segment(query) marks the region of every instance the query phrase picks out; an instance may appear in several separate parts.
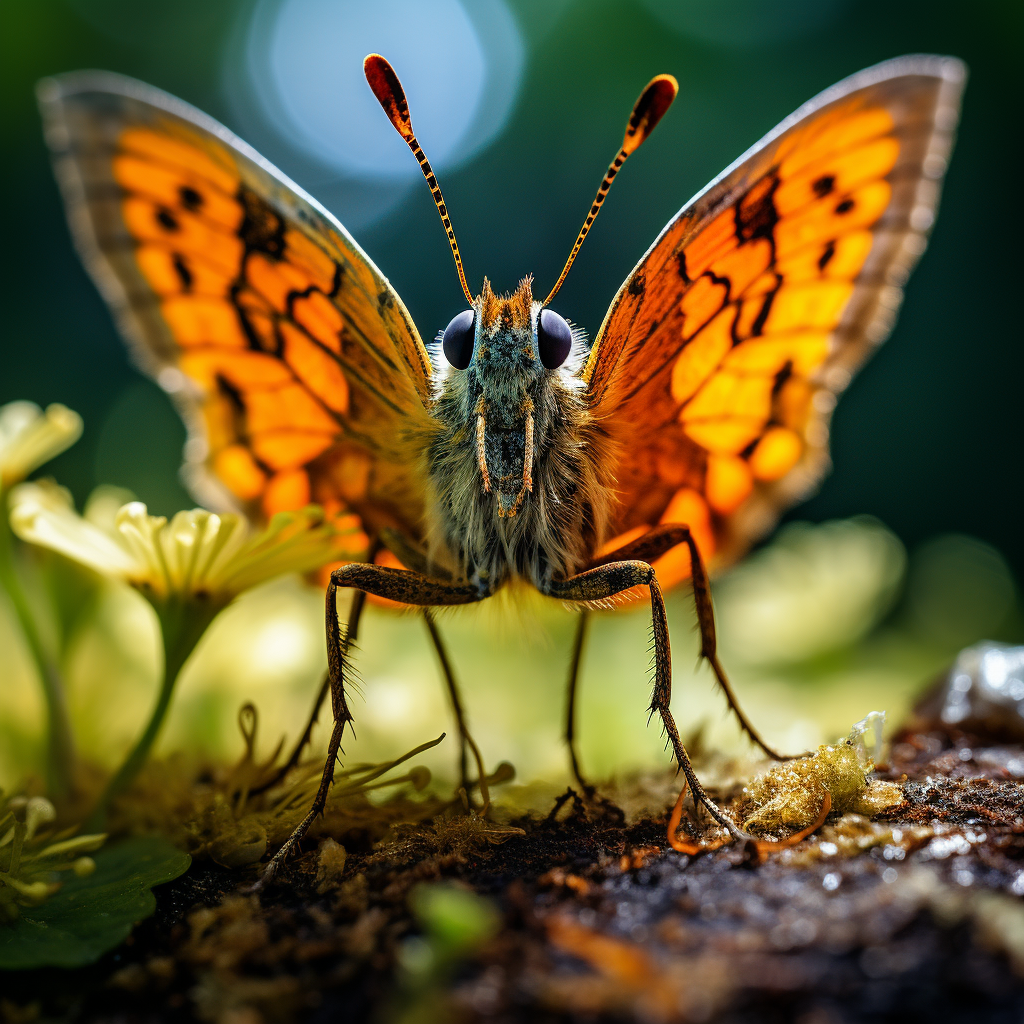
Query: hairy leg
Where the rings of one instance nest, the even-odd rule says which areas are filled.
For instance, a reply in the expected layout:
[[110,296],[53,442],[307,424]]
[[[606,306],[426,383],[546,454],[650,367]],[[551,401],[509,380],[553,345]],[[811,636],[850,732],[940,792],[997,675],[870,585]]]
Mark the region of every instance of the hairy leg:
[[[326,672],[303,733],[286,762],[274,774],[270,779],[251,789],[249,794],[254,795],[262,793],[276,786],[298,763],[304,748],[310,742],[312,731],[317,722],[324,701],[330,689],[330,675]],[[367,595],[361,591],[355,591],[343,641],[346,654],[357,638],[359,624]]]
[[461,789],[465,793],[467,802],[472,806],[472,784],[468,774],[467,748],[471,751],[476,764],[480,788],[485,812],[489,802],[489,794],[482,756],[468,729],[462,700],[455,680],[447,650],[440,635],[434,616],[429,609],[424,609],[424,617],[428,631],[440,664],[456,722],[460,743],[460,773]]
[[[387,527],[381,533],[380,539],[371,544],[368,561],[373,562],[377,553],[385,547],[398,557],[406,567],[424,575],[437,576],[447,579],[448,573],[438,567],[432,572],[428,571],[426,556],[400,533]],[[305,747],[309,742],[324,701],[330,689],[330,674],[325,675],[303,733],[284,765],[269,779],[250,791],[254,795],[267,791],[279,783],[297,764]],[[344,639],[346,653],[357,637],[359,622],[365,602],[365,593],[357,591],[354,597]]]
[[713,818],[737,838],[748,838],[718,807],[701,786],[679,736],[678,730],[670,709],[671,691],[671,658],[667,620],[663,595],[654,570],[649,563],[637,560],[608,562],[561,581],[551,581],[544,589],[545,594],[567,601],[585,603],[601,602],[640,586],[649,587],[652,612],[655,659],[655,675],[650,712],[660,716],[679,768],[684,774],[696,799],[703,803]]
[[565,738],[569,753],[572,773],[577,783],[588,798],[596,791],[594,786],[586,781],[582,775],[575,742],[576,726],[576,701],[578,689],[579,672],[591,614],[585,609],[580,612],[578,617],[568,678],[566,707]]
[[252,891],[261,890],[273,877],[289,853],[304,836],[315,819],[323,810],[331,787],[345,725],[353,721],[344,690],[344,662],[347,651],[338,620],[336,602],[338,589],[348,588],[411,605],[429,607],[469,604],[486,598],[489,594],[472,585],[455,585],[431,579],[418,573],[378,566],[371,563],[350,563],[332,572],[327,590],[325,606],[325,620],[328,660],[328,674],[334,723],[321,782],[310,810],[268,864]]
[[726,698],[730,708],[749,737],[765,754],[776,760],[787,760],[796,755],[783,755],[767,744],[742,709],[730,682],[718,658],[715,619],[708,574],[699,551],[688,527],[680,524],[666,524],[655,528],[637,540],[609,554],[594,563],[598,565],[619,561],[638,560],[652,562],[680,544],[688,545],[691,561],[691,579],[701,640],[700,656],[707,660]]

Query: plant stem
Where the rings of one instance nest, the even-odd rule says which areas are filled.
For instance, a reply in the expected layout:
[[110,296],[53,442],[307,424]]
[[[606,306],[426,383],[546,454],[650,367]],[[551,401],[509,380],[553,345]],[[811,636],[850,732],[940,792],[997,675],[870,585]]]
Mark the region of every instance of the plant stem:
[[0,583],[8,595],[38,673],[46,704],[48,733],[47,740],[46,775],[47,793],[56,798],[65,798],[71,793],[74,758],[74,745],[63,684],[55,659],[47,654],[15,567],[13,546],[9,523],[6,493],[0,488]]
[[159,599],[143,591],[157,612],[160,624],[164,651],[164,673],[157,700],[145,729],[124,761],[108,783],[84,827],[85,832],[105,831],[106,816],[110,803],[115,797],[127,790],[146,761],[161,728],[168,709],[176,682],[185,663],[208,626],[222,606],[201,598],[181,598]]

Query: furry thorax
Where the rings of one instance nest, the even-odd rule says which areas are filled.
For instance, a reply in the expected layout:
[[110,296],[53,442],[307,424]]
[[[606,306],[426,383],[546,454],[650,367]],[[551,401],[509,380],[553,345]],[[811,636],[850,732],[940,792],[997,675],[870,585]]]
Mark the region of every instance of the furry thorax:
[[529,277],[510,296],[495,296],[487,280],[474,304],[475,328],[473,358],[467,370],[452,369],[444,358],[439,337],[430,353],[435,369],[434,434],[426,448],[426,472],[429,479],[427,553],[432,563],[450,567],[459,576],[491,594],[509,579],[523,578],[542,590],[551,578],[564,578],[580,570],[607,536],[612,489],[610,440],[587,409],[580,372],[589,350],[583,331],[574,330],[571,355],[559,369],[545,369],[538,356],[537,325],[542,303],[533,300]]

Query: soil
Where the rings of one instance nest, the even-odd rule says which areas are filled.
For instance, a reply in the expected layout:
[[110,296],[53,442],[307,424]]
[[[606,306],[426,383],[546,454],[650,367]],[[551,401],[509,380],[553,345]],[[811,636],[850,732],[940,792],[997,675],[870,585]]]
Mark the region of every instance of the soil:
[[[527,815],[511,823],[524,831],[499,843],[476,841],[447,821],[401,829],[383,846],[348,834],[344,866],[323,847],[306,851],[259,897],[242,893],[247,875],[198,860],[184,877],[157,890],[158,909],[123,946],[85,970],[28,972],[1,978],[0,1019],[87,1022],[207,1021],[222,1024],[390,1021],[542,1022],[669,1021],[740,1024],[962,1021],[1019,1024],[1024,1020],[1024,750],[1019,741],[943,728],[934,717],[919,714],[893,743],[891,763],[877,773],[904,786],[905,802],[873,820],[847,814],[793,848],[765,854],[735,845],[690,857],[667,847],[667,812],[625,823],[607,809],[588,807],[570,792],[548,816]],[[418,883],[444,880],[478,894],[499,910],[498,929],[455,954],[410,911],[409,894]]]

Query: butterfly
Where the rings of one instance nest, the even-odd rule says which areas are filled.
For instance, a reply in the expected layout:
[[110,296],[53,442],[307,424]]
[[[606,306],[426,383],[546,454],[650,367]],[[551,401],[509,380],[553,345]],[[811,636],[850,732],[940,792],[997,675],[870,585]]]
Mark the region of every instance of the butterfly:
[[[707,569],[733,562],[826,473],[829,414],[853,373],[891,330],[909,273],[925,248],[953,141],[966,67],[956,58],[908,55],[862,71],[813,98],[738,159],[673,217],[617,292],[592,342],[550,306],[626,157],[647,139],[676,96],[675,79],[657,75],[642,93],[561,276],[542,302],[527,278],[508,294],[496,294],[487,278],[474,298],[438,182],[414,134],[405,92],[387,60],[373,53],[364,64],[368,84],[421,166],[447,233],[467,307],[427,346],[400,297],[340,223],[246,144],[199,111],[142,83],[106,73],[72,73],[40,84],[41,108],[77,247],[139,363],[175,400],[188,426],[186,476],[198,499],[260,518],[312,502],[359,517],[367,535],[367,559],[333,569],[327,588],[328,688],[335,722],[320,790],[308,817],[271,862],[270,874],[324,806],[349,713],[344,690],[346,663],[365,595],[426,609],[428,627],[440,646],[429,608],[478,602],[516,580],[582,610],[570,678],[567,731],[574,773],[584,787],[573,744],[575,692],[588,608],[648,594],[652,607],[655,662],[652,703],[693,794],[732,835],[743,834],[702,790],[669,709],[672,666],[663,591],[688,579],[693,586],[703,651],[747,733],[775,757],[739,708],[717,656]],[[339,588],[356,591],[346,633],[335,606]]]

